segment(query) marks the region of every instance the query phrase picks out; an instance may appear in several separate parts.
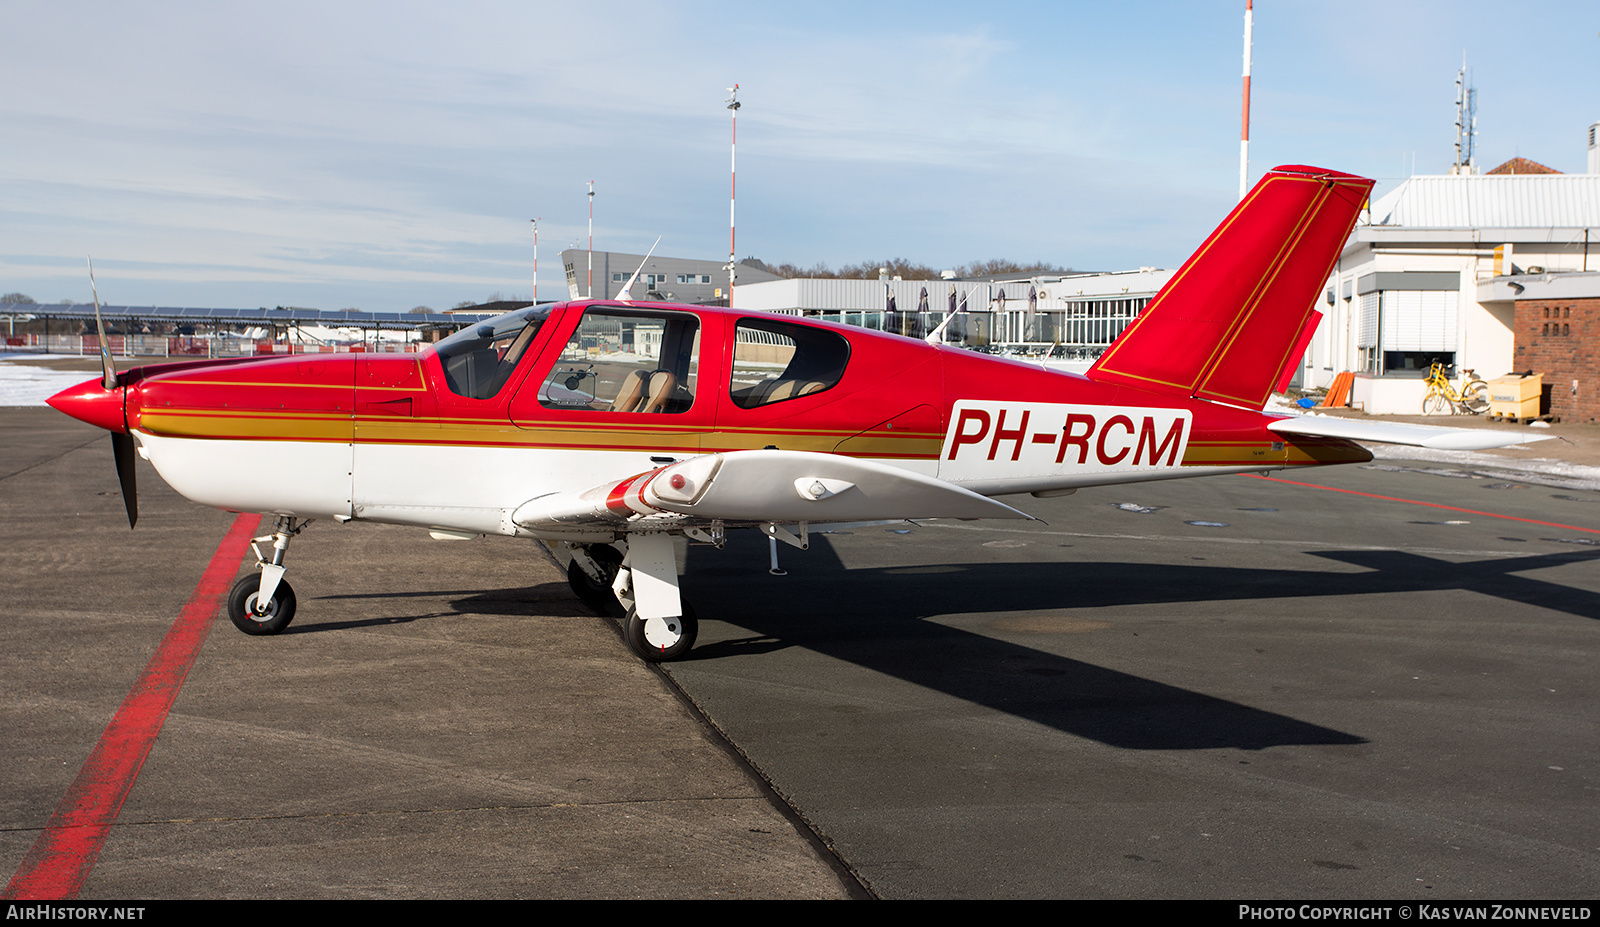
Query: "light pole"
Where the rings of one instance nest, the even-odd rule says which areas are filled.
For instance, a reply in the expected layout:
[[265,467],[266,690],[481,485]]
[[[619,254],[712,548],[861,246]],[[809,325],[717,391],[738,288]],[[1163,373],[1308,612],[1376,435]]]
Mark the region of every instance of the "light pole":
[[538,237],[537,226],[538,218],[531,219],[534,239],[534,259],[533,268],[534,272],[533,289],[533,302],[537,306],[538,268]]
[[1243,84],[1239,197],[1242,202],[1247,192],[1249,131],[1252,38],[1253,16],[1253,0],[1247,0],[1244,23]]
[[730,172],[730,250],[728,268],[729,275],[728,306],[732,307],[733,292],[736,279],[735,214],[736,192],[736,128],[737,112],[741,105],[737,99],[738,83],[728,89],[730,96],[726,102],[731,115]]
[[589,212],[588,225],[588,255],[587,260],[588,264],[587,275],[587,298],[593,299],[592,284],[593,229],[594,180],[588,183],[588,208]]

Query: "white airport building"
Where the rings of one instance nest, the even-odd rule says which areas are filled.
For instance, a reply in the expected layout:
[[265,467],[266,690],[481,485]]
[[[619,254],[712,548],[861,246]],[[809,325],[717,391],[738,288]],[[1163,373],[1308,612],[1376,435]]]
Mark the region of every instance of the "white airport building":
[[1600,122],[1588,128],[1587,174],[1562,174],[1518,157],[1489,172],[1410,177],[1365,209],[1336,264],[1320,309],[1326,314],[1303,359],[1300,379],[1308,386],[1327,386],[1341,370],[1356,373],[1351,403],[1371,413],[1420,413],[1426,374],[1432,361],[1442,362],[1454,377],[1469,368],[1488,380],[1514,371],[1514,304],[1506,287],[1494,287],[1496,277],[1600,270]]
[[734,303],[737,308],[811,317],[923,337],[951,315],[942,340],[974,348],[1054,356],[1088,362],[1097,357],[1146,306],[1174,272],[1143,267],[1137,271],[1036,276],[1013,279],[863,280],[800,278],[736,285]]

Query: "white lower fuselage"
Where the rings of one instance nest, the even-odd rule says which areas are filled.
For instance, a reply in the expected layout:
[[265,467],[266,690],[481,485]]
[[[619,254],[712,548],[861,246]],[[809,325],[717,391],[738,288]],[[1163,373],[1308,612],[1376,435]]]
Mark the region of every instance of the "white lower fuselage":
[[[534,533],[513,523],[510,515],[527,501],[552,494],[577,494],[687,458],[682,451],[645,452],[512,447],[206,439],[137,433],[144,455],[171,486],[190,500],[226,510],[310,518],[367,521],[448,531],[528,537]],[[985,477],[978,473],[941,473],[939,460],[877,461],[927,476],[941,477],[986,495],[1074,489],[1078,487],[1276,469],[1280,466],[1196,466],[1126,469],[1100,467],[1015,478]]]

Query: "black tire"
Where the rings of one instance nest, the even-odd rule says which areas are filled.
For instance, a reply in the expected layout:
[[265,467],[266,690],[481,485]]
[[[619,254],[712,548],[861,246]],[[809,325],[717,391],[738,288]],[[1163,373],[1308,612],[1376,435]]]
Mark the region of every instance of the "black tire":
[[669,643],[652,643],[646,638],[645,620],[638,616],[636,609],[630,608],[625,618],[624,634],[630,649],[643,660],[654,663],[669,662],[681,659],[687,655],[694,645],[698,630],[697,619],[691,607],[685,601],[682,615],[676,618],[668,619],[669,625],[676,624],[676,639]]
[[1455,414],[1454,405],[1447,396],[1435,389],[1430,389],[1423,399],[1423,415]]
[[1487,411],[1490,405],[1490,397],[1487,382],[1479,380],[1475,380],[1464,384],[1462,391],[1462,406],[1470,413],[1476,415]]
[[623,610],[611,587],[624,557],[614,546],[599,544],[587,546],[586,552],[601,568],[606,578],[605,585],[597,585],[575,560],[570,563],[567,572],[567,580],[572,591],[582,602],[601,615],[621,618]]
[[291,586],[281,579],[263,616],[255,614],[254,608],[260,587],[260,573],[253,573],[240,578],[231,589],[228,598],[228,613],[233,624],[244,633],[257,636],[278,634],[288,626],[294,617],[296,606],[296,596]]

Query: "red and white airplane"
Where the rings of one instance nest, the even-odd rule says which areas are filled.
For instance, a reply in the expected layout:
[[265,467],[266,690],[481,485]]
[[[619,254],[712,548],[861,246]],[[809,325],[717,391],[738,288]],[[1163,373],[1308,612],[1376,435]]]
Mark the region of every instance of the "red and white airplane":
[[1100,359],[1082,376],[883,333],[765,313],[658,303],[578,301],[519,310],[467,329],[413,356],[294,356],[159,364],[106,375],[57,394],[51,406],[111,432],[131,523],[137,518],[132,455],[138,450],[178,492],[204,505],[277,516],[272,549],[229,595],[230,617],[247,634],[274,634],[290,624],[296,604],[282,564],[289,542],[313,518],[426,527],[439,539],[495,535],[536,539],[566,558],[573,591],[595,605],[623,605],[629,645],[647,661],[679,659],[694,645],[696,621],[679,596],[672,540],[676,534],[721,545],[728,529],[751,528],[804,549],[809,527],[831,523],[920,518],[1029,518],[993,495],[1067,495],[1080,487],[1368,461],[1358,439],[1472,450],[1528,440],[1514,434],[1263,413],[1269,395],[1286,384],[1320,318],[1313,306],[1372,186],[1370,179],[1309,167],[1288,165],[1267,174]]

